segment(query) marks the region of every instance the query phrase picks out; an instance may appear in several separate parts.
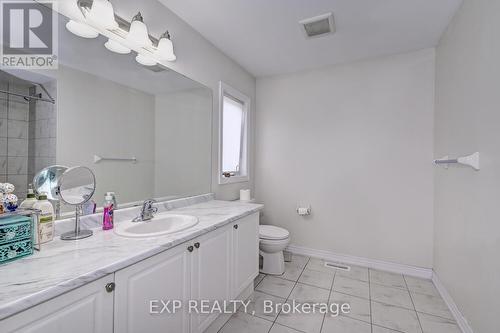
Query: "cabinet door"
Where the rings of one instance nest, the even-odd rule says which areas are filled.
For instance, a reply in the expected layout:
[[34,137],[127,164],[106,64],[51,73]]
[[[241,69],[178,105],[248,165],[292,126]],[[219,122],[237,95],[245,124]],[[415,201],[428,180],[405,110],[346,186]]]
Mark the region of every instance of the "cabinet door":
[[149,258],[115,273],[116,288],[115,297],[115,332],[126,333],[136,333],[141,332],[146,333],[166,332],[185,333],[189,332],[189,317],[184,306],[175,313],[164,312],[162,302],[177,300],[185,303],[189,298],[190,270],[189,261],[192,254],[187,250],[186,245],[180,245],[172,249]]
[[113,274],[107,276],[43,303],[6,319],[0,321],[0,332],[5,333],[9,332],[24,333],[65,333],[69,332],[74,333],[113,333],[113,292],[106,292],[106,285],[113,282]]
[[258,229],[259,225],[259,214],[256,213],[243,218],[233,223],[232,233],[233,239],[233,284],[232,297],[235,298],[251,283],[258,274],[259,268],[258,264],[259,256],[259,233]]
[[[199,244],[199,248],[196,248],[193,256],[192,269],[191,298],[194,300],[220,301],[229,300],[231,296],[231,232],[232,228],[228,225],[200,237],[192,243]],[[217,317],[220,313],[204,314],[191,313],[191,333],[198,333],[203,332]]]

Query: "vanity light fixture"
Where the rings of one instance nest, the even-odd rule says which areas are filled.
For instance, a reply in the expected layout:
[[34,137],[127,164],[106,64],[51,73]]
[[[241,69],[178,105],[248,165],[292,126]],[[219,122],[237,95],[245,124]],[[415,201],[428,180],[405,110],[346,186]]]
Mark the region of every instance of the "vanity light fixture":
[[70,21],[66,23],[66,29],[72,33],[80,37],[92,39],[90,38],[97,38],[99,34],[98,31],[97,31],[90,26],[84,23],[74,20],[70,20]]
[[84,24],[85,18],[83,13],[75,0],[70,7],[70,11],[69,15],[70,17],[70,21],[66,23],[66,29],[72,33],[80,37],[87,38],[97,38],[99,34],[98,31],[93,28],[85,23]]
[[140,64],[146,66],[153,66],[157,64],[157,62],[153,59],[147,56],[140,54],[138,54],[135,59]]
[[93,0],[91,8],[86,18],[89,22],[108,30],[113,30],[118,28],[118,24],[115,19],[113,7],[111,3],[107,0]]
[[162,60],[171,61],[175,61],[176,59],[173,48],[173,44],[171,40],[171,36],[167,30],[165,33],[161,35],[159,40],[158,43],[157,51],[158,57]]
[[131,49],[124,46],[120,43],[112,39],[108,39],[108,41],[103,45],[110,51],[120,54],[129,54],[131,51]]
[[71,2],[68,14],[70,21],[66,24],[66,28],[75,35],[86,38],[96,38],[101,34],[109,39],[104,45],[108,50],[120,54],[128,54],[133,50],[137,52],[136,61],[142,65],[147,66],[154,66],[163,61],[175,61],[176,57],[170,33],[167,31],[157,39],[149,35],[148,29],[140,12],[135,15],[130,22],[114,14],[113,6],[109,0],[70,0]]
[[129,42],[139,47],[152,47],[152,42],[149,36],[147,26],[143,23],[143,18],[140,12],[133,17],[130,27],[129,31],[126,38]]

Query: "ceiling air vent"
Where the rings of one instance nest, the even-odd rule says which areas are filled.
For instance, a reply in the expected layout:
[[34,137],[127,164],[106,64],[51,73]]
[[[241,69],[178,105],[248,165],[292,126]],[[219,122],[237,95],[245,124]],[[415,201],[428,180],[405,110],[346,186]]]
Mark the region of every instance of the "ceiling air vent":
[[333,15],[332,13],[327,13],[318,16],[306,19],[299,21],[303,28],[303,30],[307,38],[320,37],[335,32],[335,25]]

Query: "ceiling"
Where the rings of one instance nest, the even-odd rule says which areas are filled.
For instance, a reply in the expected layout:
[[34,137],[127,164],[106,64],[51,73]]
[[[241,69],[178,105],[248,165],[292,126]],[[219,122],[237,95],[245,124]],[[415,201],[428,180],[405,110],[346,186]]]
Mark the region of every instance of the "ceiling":
[[[435,46],[463,0],[212,0],[208,1],[190,0],[159,0],[221,50],[255,76],[263,76],[293,72],[339,63],[363,59],[376,56],[399,53]],[[306,39],[297,21],[318,15],[333,11],[337,30],[335,34],[313,39]]]

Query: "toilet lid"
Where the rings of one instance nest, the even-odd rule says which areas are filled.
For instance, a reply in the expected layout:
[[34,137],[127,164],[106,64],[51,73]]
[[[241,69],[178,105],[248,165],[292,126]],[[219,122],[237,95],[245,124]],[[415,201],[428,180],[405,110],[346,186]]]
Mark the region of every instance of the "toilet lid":
[[270,225],[260,225],[259,228],[259,236],[261,239],[265,239],[278,240],[285,239],[289,237],[289,232],[285,229],[278,227]]

